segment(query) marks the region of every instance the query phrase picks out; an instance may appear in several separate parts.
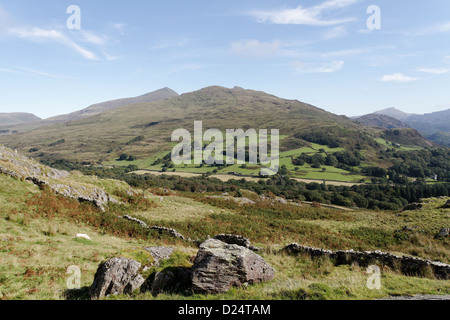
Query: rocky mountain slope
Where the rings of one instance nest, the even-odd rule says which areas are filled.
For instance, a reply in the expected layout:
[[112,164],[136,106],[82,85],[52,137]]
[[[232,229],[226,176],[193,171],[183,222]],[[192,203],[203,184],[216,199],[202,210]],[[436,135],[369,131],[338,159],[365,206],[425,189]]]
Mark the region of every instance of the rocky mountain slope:
[[119,203],[108,191],[112,193],[115,190],[122,189],[131,192],[129,187],[124,183],[118,181],[108,180],[100,181],[99,179],[91,178],[78,174],[52,168],[43,165],[30,158],[21,155],[14,151],[3,146],[0,146],[0,173],[21,180],[30,182],[41,188],[48,187],[56,193],[69,198],[73,198],[83,202],[90,202],[102,210],[110,203]]

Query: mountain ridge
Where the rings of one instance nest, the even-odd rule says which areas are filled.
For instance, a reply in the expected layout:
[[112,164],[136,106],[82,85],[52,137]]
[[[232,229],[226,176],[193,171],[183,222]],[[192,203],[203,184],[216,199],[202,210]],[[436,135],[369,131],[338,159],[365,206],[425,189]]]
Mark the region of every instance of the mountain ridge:
[[116,99],[94,104],[84,109],[70,113],[65,115],[61,115],[49,118],[44,120],[44,122],[52,122],[50,123],[58,122],[71,121],[78,120],[98,114],[105,112],[128,105],[140,103],[149,102],[168,99],[169,98],[178,96],[178,93],[171,89],[167,87],[161,89],[138,96],[134,97]]
[[[369,121],[368,116],[375,115],[382,115],[397,119],[402,123],[404,123],[411,128],[415,129],[427,138],[436,143],[449,147],[450,145],[450,109],[441,111],[423,114],[411,114],[405,113],[395,108],[390,108],[378,111],[370,115],[361,116],[354,119],[356,121],[364,122],[369,125],[374,124]],[[400,124],[398,128],[402,128],[404,124]],[[390,124],[393,124],[392,120]]]
[[0,128],[3,127],[22,124],[29,123],[37,121],[42,120],[41,118],[35,115],[30,113],[20,112],[15,112],[11,113],[0,113]]
[[[34,158],[47,161],[66,160],[81,163],[93,163],[98,164],[109,163],[125,153],[143,161],[163,152],[168,153],[174,147],[170,137],[176,129],[183,128],[193,132],[194,121],[203,121],[203,129],[214,128],[223,131],[229,129],[279,129],[282,137],[281,152],[307,147],[310,142],[322,145],[339,145],[346,149],[368,148],[367,158],[376,161],[377,157],[376,148],[383,148],[374,140],[382,135],[383,130],[370,128],[356,123],[347,117],[334,114],[298,100],[288,100],[260,91],[244,89],[238,87],[228,88],[217,86],[211,86],[192,92],[186,93],[170,99],[127,105],[77,120],[52,124],[32,131],[6,136],[0,136],[0,143],[23,152],[29,152]],[[428,144],[423,137],[406,133],[409,138],[402,140],[413,146],[424,146]]]

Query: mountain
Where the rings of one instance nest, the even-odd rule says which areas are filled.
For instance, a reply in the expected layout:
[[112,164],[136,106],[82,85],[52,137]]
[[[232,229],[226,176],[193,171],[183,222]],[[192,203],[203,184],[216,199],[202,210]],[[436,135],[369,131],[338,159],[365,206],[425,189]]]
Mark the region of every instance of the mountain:
[[367,126],[374,127],[384,128],[388,129],[401,128],[408,128],[409,126],[405,123],[393,117],[388,116],[381,114],[370,114],[355,119],[356,122]]
[[50,123],[70,121],[78,120],[118,108],[128,105],[140,103],[149,102],[168,99],[174,97],[178,96],[178,93],[167,87],[162,89],[142,95],[137,97],[117,99],[92,105],[82,110],[74,112],[69,114],[53,117],[45,120],[45,122],[50,122]]
[[0,113],[0,128],[22,124],[29,123],[41,120],[42,119],[38,117],[33,114],[27,113]]
[[39,150],[33,157],[42,159],[48,157],[82,161],[102,162],[113,159],[125,152],[141,157],[146,157],[165,151],[169,152],[174,145],[170,142],[172,131],[181,128],[185,128],[193,132],[194,121],[203,121],[204,131],[208,128],[216,128],[221,130],[242,128],[269,129],[280,129],[280,134],[289,136],[282,141],[286,148],[305,145],[300,135],[314,132],[339,138],[349,144],[356,144],[361,138],[361,131],[370,130],[355,123],[347,117],[335,115],[313,106],[294,100],[287,100],[262,92],[244,89],[236,87],[232,89],[214,86],[178,96],[170,99],[138,103],[117,108],[82,119],[56,123],[27,132],[13,135],[0,137],[0,142],[20,151]]
[[[288,154],[282,162],[294,172],[295,166],[290,157],[298,157],[303,153],[302,148],[307,148],[310,155],[322,156],[328,149],[330,154],[349,151],[341,156],[337,155],[342,164],[358,167],[360,159],[367,165],[379,165],[387,168],[393,163],[388,159],[380,158],[380,153],[393,143],[403,146],[421,147],[431,145],[420,134],[405,132],[386,133],[384,129],[372,128],[359,124],[344,116],[339,116],[308,104],[295,100],[286,100],[261,91],[247,90],[237,87],[231,89],[217,86],[213,86],[164,100],[139,103],[121,107],[78,120],[57,123],[26,132],[10,135],[0,136],[0,143],[47,163],[66,161],[82,164],[123,165],[135,164],[140,168],[155,170],[162,170],[154,167],[162,163],[175,145],[171,140],[172,133],[176,130],[182,128],[194,134],[194,121],[203,121],[203,131],[215,128],[224,133],[226,129],[280,129],[280,151]],[[348,167],[344,170],[328,168],[321,174],[310,174],[311,178],[332,177],[341,181],[360,181],[362,177],[353,177]],[[242,169],[237,166],[230,169],[222,168],[220,173],[238,172]],[[198,173],[207,170],[193,166],[188,169]],[[299,178],[306,177],[305,172],[297,168]],[[248,169],[245,174],[256,174],[257,169]],[[116,161],[119,157],[128,161]],[[184,168],[176,168],[180,173]],[[379,139],[386,139],[380,144]]]
[[446,146],[450,146],[450,109],[442,111],[420,115],[418,114],[408,114],[394,108],[391,108],[383,110],[374,113],[380,115],[384,115],[395,118],[407,124],[408,126],[417,130],[428,139],[436,143]]
[[413,114],[406,113],[402,111],[395,108],[386,108],[388,109],[381,110],[374,113],[375,114],[381,115],[385,115],[403,121],[407,120],[409,117],[413,115]]

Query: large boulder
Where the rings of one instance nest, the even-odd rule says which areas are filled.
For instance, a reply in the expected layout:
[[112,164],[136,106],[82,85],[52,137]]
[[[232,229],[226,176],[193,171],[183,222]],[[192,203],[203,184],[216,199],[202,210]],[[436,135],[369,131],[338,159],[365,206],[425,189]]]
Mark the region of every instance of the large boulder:
[[141,268],[141,264],[134,260],[123,258],[114,258],[100,265],[94,277],[94,281],[89,290],[90,297],[94,300],[100,299],[109,295],[130,294],[141,287],[145,280],[138,272]]
[[228,244],[216,239],[209,239],[201,244],[192,269],[192,288],[195,293],[210,294],[224,293],[234,286],[241,286],[245,284],[250,284],[272,280],[275,270],[260,256],[246,248],[235,244]]
[[449,209],[450,207],[450,201],[449,199],[446,203],[447,204],[443,204],[445,205],[441,208],[445,209]]

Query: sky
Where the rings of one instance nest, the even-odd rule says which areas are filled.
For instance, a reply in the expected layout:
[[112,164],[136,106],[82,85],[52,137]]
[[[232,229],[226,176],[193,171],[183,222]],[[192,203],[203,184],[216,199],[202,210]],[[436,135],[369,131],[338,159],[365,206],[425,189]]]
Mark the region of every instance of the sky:
[[393,106],[407,113],[429,113],[450,108],[450,0],[411,1],[401,0],[226,0],[172,0],[160,1],[150,0],[116,1],[94,0],[20,0],[8,1],[0,0],[0,112],[28,112],[44,118],[76,111],[98,102],[144,94],[167,86],[181,94],[214,85],[231,88],[235,86],[266,92],[282,98],[299,100],[340,115],[358,116]]

